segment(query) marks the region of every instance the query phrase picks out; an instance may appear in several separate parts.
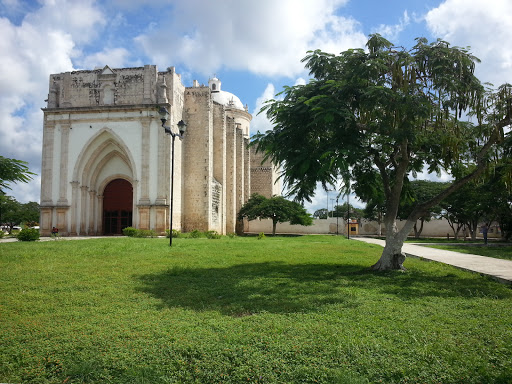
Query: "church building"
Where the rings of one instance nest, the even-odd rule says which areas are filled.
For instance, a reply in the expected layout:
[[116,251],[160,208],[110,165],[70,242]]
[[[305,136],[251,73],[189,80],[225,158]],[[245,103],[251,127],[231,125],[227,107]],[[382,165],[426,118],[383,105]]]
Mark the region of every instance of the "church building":
[[[173,66],[160,73],[154,64],[138,68],[100,69],[69,72],[50,75],[47,107],[43,108],[44,118],[42,159],[41,206],[40,231],[43,236],[51,235],[52,227],[57,227],[61,235],[120,235],[123,228],[130,226],[141,229],[151,229],[162,235],[170,224],[171,189],[173,193],[173,229],[188,232],[196,229],[202,231],[214,230],[222,234],[231,233],[242,230],[243,223],[237,222],[237,213],[253,192],[269,197],[280,193],[276,170],[270,163],[262,163],[262,156],[248,147],[251,116],[238,97],[221,89],[221,81],[214,76],[205,87],[194,80],[192,87],[185,87]],[[172,136],[165,133],[164,125],[178,134],[178,122],[187,124],[183,139],[176,138],[174,144],[174,186],[171,185]],[[163,124],[159,111],[168,110],[168,116]]]

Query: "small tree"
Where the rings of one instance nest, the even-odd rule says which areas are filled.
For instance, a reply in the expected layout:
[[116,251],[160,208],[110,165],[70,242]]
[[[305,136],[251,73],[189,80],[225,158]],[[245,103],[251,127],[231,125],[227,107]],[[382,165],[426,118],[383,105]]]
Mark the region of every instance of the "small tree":
[[20,209],[20,216],[21,222],[25,223],[27,226],[32,227],[38,225],[40,214],[40,205],[36,202],[30,202],[23,204],[21,204]]
[[21,223],[20,215],[21,205],[16,199],[10,196],[4,195],[0,192],[0,223],[7,226],[9,234],[11,234],[13,227]]
[[[403,197],[398,216],[401,219],[407,219],[414,208],[417,204],[421,204],[426,202],[433,198],[443,191],[448,185],[448,183],[430,181],[426,180],[414,180],[405,184],[402,193]],[[417,220],[413,228],[415,238],[419,238],[423,229],[425,220],[427,222],[434,218],[441,216],[442,208],[440,204],[437,204],[425,210]]]
[[333,210],[332,212],[331,210],[332,217],[338,217],[346,219],[351,218],[361,219],[363,216],[363,210],[359,208],[357,208],[352,205],[345,202],[341,205],[336,205]]
[[36,202],[31,202],[23,204],[18,202],[15,198],[0,193],[0,224],[9,226],[9,233],[11,233],[13,226],[25,223],[27,226],[32,227],[36,225],[39,220],[39,204]]
[[444,215],[449,221],[453,230],[463,228],[468,229],[472,240],[476,240],[479,223],[485,221],[489,224],[496,216],[493,212],[493,205],[496,204],[492,191],[488,189],[489,184],[476,181],[472,181],[464,186],[446,199],[442,204],[444,211]]
[[327,219],[328,215],[328,211],[326,208],[322,208],[317,210],[313,213],[313,217],[319,219]]
[[290,224],[295,224],[307,226],[312,225],[312,218],[303,206],[295,202],[288,200],[281,196],[275,196],[269,199],[257,194],[253,194],[247,202],[241,209],[238,216],[239,220],[246,218],[249,220],[253,220],[261,218],[268,218],[272,220],[273,224],[272,234],[275,235],[277,223],[290,222]]

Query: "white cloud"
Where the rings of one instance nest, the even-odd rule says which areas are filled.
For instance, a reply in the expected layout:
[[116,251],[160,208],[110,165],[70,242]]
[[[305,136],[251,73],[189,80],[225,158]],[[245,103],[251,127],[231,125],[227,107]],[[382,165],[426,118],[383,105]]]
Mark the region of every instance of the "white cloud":
[[262,95],[256,99],[256,106],[252,113],[253,117],[251,124],[251,134],[254,134],[258,132],[263,133],[267,131],[272,129],[272,124],[268,119],[265,113],[257,114],[264,105],[264,103],[268,100],[274,99],[276,93],[275,88],[273,84],[269,83],[266,87]]
[[101,52],[97,52],[85,57],[81,60],[79,62],[80,67],[84,69],[92,69],[98,67],[103,67],[107,65],[112,68],[120,68],[124,67],[128,65],[130,53],[127,49],[123,48],[116,48],[112,49],[105,49]]
[[483,81],[488,81],[498,85],[502,83],[512,81],[512,25],[510,18],[512,11],[512,2],[508,0],[491,0],[484,2],[480,0],[446,0],[438,7],[428,12],[425,18],[427,25],[433,34],[442,38],[452,44],[460,46],[471,46],[471,51],[483,61],[477,68],[477,75]]
[[76,43],[85,43],[96,37],[106,23],[105,17],[93,0],[42,0],[43,6],[35,12],[27,14],[24,23],[33,25],[38,27],[39,31],[43,34],[53,31],[65,32],[70,35],[72,40]]
[[392,25],[388,25],[382,24],[377,28],[376,32],[378,33],[387,39],[391,41],[398,40],[400,34],[410,23],[410,18],[407,11],[404,11],[403,17],[400,19],[398,24]]
[[250,1],[228,0],[221,2],[207,2],[199,0],[176,3],[172,18],[160,28],[151,27],[145,34],[139,36],[136,40],[157,65],[164,66],[170,63],[186,63],[191,69],[208,75],[222,67],[246,70],[259,74],[292,76],[303,72],[303,65],[300,61],[308,50],[319,48],[337,53],[349,47],[362,47],[367,40],[355,20],[334,16],[335,10],[344,4],[347,0],[312,0],[297,2],[293,0],[264,0],[257,2]]
[[297,78],[294,85],[306,85],[307,81],[304,78],[300,77],[298,78]]
[[[93,1],[82,1],[47,0],[41,2],[40,6],[30,8],[35,10],[15,24],[5,17],[0,18],[0,93],[0,153],[4,156],[27,161],[32,172],[40,173],[43,115],[40,109],[45,106],[48,90],[49,74],[73,70],[73,59],[82,53],[77,48],[78,43],[83,44],[96,37],[105,23],[104,17]],[[39,178],[27,184],[13,185],[12,195],[19,201],[39,201]],[[7,4],[12,9],[17,10],[18,3],[14,1]]]

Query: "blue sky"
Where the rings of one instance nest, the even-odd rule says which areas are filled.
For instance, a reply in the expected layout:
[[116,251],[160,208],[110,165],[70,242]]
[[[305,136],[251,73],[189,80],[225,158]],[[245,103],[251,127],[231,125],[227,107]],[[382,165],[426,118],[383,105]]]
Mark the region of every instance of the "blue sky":
[[[255,116],[265,99],[273,97],[285,85],[304,83],[309,78],[300,61],[309,50],[318,48],[335,53],[351,48],[363,47],[368,34],[379,32],[398,46],[412,47],[415,37],[423,36],[431,40],[442,38],[457,46],[471,46],[473,53],[483,61],[476,69],[481,80],[499,84],[512,81],[512,0],[504,0],[255,0],[118,0],[104,1],[82,0],[42,0],[38,1],[0,0],[0,136],[0,155],[28,161],[32,172],[40,174],[43,107],[48,91],[49,74],[108,65],[114,68],[156,64],[161,70],[174,65],[186,86],[191,86],[193,79],[206,84],[214,74],[221,79],[223,89],[236,94],[254,116],[251,132],[271,128],[264,115]],[[36,177],[33,182],[13,186],[10,194],[22,202],[39,200],[40,178]],[[320,191],[307,206],[311,212],[326,205],[326,194]]]

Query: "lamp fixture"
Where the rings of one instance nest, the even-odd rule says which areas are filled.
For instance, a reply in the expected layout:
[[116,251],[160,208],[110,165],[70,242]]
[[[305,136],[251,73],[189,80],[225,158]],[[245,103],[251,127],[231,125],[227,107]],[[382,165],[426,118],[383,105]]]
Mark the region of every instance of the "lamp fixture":
[[179,133],[174,133],[170,126],[165,125],[169,118],[169,111],[163,106],[159,108],[160,119],[162,123],[165,133],[171,136],[172,141],[171,152],[171,179],[170,202],[170,219],[169,236],[170,240],[169,242],[169,246],[172,246],[172,242],[173,212],[173,200],[174,178],[174,150],[175,138],[177,137],[182,140],[186,131],[187,125],[182,119],[177,124]]

